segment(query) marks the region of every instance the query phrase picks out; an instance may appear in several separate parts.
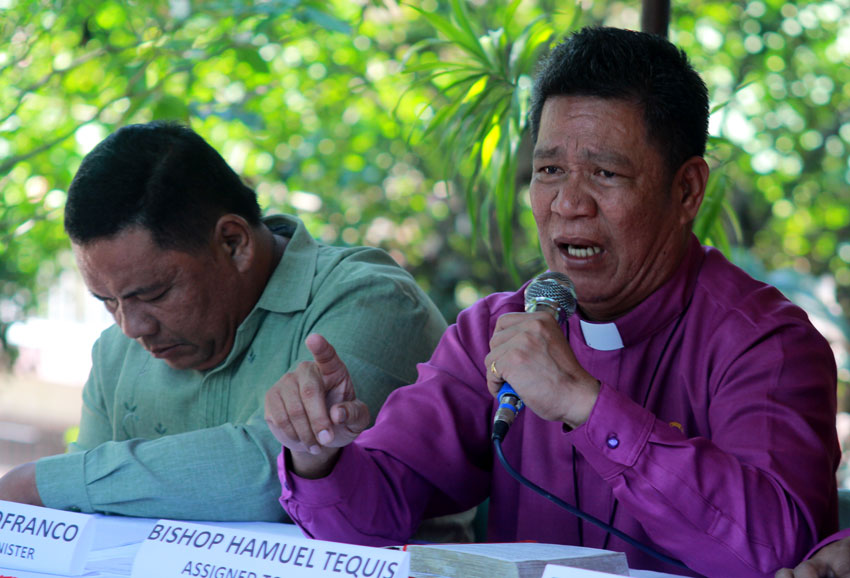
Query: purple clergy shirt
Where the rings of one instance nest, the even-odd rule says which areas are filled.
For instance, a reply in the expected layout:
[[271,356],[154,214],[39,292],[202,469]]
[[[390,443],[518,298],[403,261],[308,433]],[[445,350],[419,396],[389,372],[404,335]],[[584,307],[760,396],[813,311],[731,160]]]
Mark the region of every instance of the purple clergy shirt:
[[[585,340],[580,311],[561,327],[581,365],[602,383],[599,397],[586,423],[572,431],[526,410],[515,421],[502,446],[509,463],[537,485],[663,553],[684,562],[697,575],[728,577],[772,576],[777,569],[798,562],[821,535],[835,530],[837,508],[835,470],[840,456],[835,429],[836,371],[833,353],[802,310],[787,301],[778,290],[753,279],[693,237],[686,257],[672,278],[637,307],[614,322],[623,347],[609,350],[594,349]],[[496,402],[487,390],[485,359],[496,321],[503,313],[523,311],[523,292],[492,294],[461,313],[442,339],[429,362],[420,365],[417,383],[391,393],[374,426],[342,451],[334,470],[325,479],[305,480],[288,471],[286,449],[279,457],[283,507],[307,535],[322,539],[371,545],[404,544],[422,519],[472,507],[489,496],[488,542],[530,540],[620,550],[627,553],[630,566],[680,574],[684,571],[664,563],[572,515],[517,483],[496,460],[490,437]]]

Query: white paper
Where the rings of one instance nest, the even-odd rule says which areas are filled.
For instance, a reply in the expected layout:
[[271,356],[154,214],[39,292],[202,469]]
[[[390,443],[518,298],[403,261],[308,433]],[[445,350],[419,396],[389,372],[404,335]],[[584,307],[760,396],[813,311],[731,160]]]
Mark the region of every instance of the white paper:
[[[583,569],[560,566],[552,564],[548,564],[545,568],[542,578],[592,578],[615,577],[616,575],[607,573],[587,570]],[[633,577],[648,578],[682,578],[682,576],[646,570],[637,570],[631,569],[628,574]]]
[[133,544],[140,544],[147,536],[156,523],[155,519],[95,514],[94,519],[95,536],[92,546],[92,550],[108,549]]
[[559,565],[547,564],[543,572],[542,578],[602,578],[606,577],[619,578],[623,577],[605,572],[593,571],[579,568],[560,566]]
[[683,578],[683,575],[664,573],[649,570],[631,569],[630,572],[630,576],[640,578]]

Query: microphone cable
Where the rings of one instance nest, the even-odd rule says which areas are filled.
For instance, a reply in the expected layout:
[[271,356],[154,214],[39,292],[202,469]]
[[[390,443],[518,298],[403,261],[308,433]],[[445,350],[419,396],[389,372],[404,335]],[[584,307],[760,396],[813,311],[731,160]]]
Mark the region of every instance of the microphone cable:
[[[591,523],[622,540],[642,552],[665,563],[684,570],[691,571],[683,562],[661,553],[640,542],[609,524],[579,509],[538,486],[520,474],[507,462],[502,449],[502,442],[512,423],[525,405],[507,381],[498,394],[499,406],[494,417],[492,440],[498,458],[504,468],[516,481],[559,506],[580,519]],[[542,274],[530,283],[525,292],[525,311],[545,310],[551,313],[559,323],[574,313],[577,305],[574,284],[566,275],[551,271]],[[644,403],[644,408],[664,354],[690,303],[692,295],[679,317],[667,341],[653,373]]]
[[492,441],[498,458],[505,470],[517,481],[541,496],[551,501],[575,516],[593,524],[624,541],[642,552],[663,562],[685,570],[691,571],[685,564],[678,560],[661,553],[640,542],[609,524],[573,506],[530,481],[515,470],[507,461],[503,452],[501,438],[494,436]]

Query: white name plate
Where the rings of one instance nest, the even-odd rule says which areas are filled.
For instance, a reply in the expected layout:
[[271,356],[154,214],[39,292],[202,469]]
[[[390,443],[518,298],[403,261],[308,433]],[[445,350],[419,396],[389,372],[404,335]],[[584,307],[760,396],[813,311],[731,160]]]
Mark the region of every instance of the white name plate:
[[76,576],[82,574],[94,535],[92,516],[88,515],[4,501],[0,501],[0,568]]
[[273,578],[409,578],[410,553],[397,550],[359,546],[223,527],[159,519],[135,555],[132,578]]
[[547,564],[541,578],[605,578],[609,577],[614,578],[623,578],[619,575],[605,572],[593,571],[579,568],[562,566],[551,564]]

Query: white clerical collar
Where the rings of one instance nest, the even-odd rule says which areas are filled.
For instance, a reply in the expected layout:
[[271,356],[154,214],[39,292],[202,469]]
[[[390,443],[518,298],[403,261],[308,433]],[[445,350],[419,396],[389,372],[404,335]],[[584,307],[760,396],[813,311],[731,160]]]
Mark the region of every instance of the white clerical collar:
[[593,349],[604,351],[609,351],[619,349],[624,347],[623,341],[615,323],[590,323],[580,319],[581,328],[586,344]]

